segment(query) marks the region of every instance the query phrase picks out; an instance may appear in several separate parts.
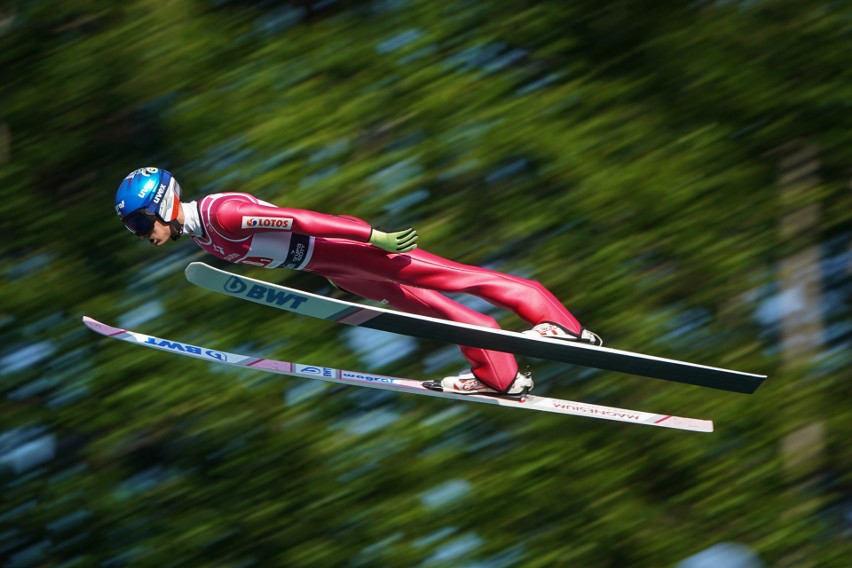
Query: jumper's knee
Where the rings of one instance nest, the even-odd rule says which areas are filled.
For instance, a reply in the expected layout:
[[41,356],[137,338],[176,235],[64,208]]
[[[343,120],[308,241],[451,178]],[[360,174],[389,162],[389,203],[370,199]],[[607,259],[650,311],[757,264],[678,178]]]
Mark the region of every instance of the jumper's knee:
[[501,329],[496,319],[490,316],[480,313],[474,312],[474,317],[470,319],[472,319],[471,324],[495,329]]

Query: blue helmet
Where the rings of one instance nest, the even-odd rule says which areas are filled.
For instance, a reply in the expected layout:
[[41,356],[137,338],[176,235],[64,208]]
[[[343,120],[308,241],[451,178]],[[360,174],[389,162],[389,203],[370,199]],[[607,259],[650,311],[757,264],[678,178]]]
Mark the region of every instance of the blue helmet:
[[177,220],[180,204],[181,187],[169,171],[146,166],[131,172],[123,181],[116,192],[115,211],[130,231],[139,236],[149,236],[157,219],[172,226],[172,238],[177,239],[182,231],[182,226]]

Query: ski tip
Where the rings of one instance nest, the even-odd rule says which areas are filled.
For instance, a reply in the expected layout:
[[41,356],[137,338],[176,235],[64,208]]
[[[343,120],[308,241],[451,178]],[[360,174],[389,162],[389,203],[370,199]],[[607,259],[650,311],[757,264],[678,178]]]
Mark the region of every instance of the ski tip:
[[193,284],[199,284],[200,280],[204,278],[205,272],[216,271],[222,272],[204,262],[196,261],[188,264],[184,270],[185,278]]
[[93,331],[100,334],[110,336],[119,334],[126,331],[103,323],[88,316],[84,315],[82,319],[83,324]]
[[82,323],[89,328],[95,330],[100,326],[103,325],[98,321],[84,314],[82,318]]

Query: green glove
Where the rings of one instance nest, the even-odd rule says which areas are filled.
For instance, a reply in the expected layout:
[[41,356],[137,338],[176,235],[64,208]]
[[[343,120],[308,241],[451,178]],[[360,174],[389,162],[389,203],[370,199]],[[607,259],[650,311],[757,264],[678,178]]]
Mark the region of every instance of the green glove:
[[386,232],[374,227],[368,242],[375,246],[392,253],[405,253],[415,249],[417,245],[418,234],[414,228],[408,227],[401,230]]

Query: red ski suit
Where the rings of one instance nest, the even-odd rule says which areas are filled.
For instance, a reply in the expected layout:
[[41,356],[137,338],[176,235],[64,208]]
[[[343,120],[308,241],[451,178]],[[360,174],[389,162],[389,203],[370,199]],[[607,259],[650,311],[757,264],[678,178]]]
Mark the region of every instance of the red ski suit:
[[[307,210],[277,207],[244,193],[211,194],[199,201],[198,206],[204,237],[192,237],[201,248],[226,261],[270,268],[283,267],[317,273],[327,278],[342,289],[372,300],[385,302],[406,312],[499,329],[496,321],[445,296],[440,292],[472,294],[513,313],[532,325],[547,322],[556,323],[578,335],[583,328],[558,299],[538,282],[474,266],[456,263],[418,248],[408,253],[394,254],[369,244],[372,227],[361,219],[329,215]],[[476,377],[493,388],[504,391],[511,385],[517,374],[517,364],[512,354],[460,346]]]

